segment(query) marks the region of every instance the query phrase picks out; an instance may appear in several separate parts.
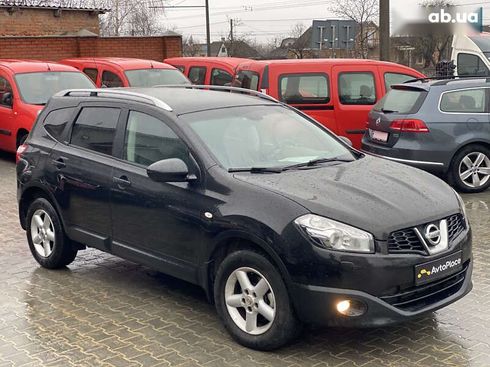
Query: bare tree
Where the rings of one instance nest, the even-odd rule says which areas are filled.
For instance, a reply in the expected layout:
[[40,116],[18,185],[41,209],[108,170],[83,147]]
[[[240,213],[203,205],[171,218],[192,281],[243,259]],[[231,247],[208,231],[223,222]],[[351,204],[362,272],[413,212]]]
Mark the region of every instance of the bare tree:
[[367,58],[368,56],[369,41],[373,36],[373,32],[377,32],[373,29],[372,25],[378,16],[379,8],[379,0],[345,0],[336,2],[329,8],[333,13],[342,18],[353,20],[358,24],[359,32],[356,41],[356,47],[358,56],[362,58]]
[[290,48],[289,46],[289,51],[294,54],[297,59],[302,59],[306,57],[306,52],[311,46],[310,42],[311,34],[311,28],[306,30],[305,26],[301,23],[296,23],[293,27],[290,32],[290,37],[297,39]]
[[184,56],[192,57],[193,56],[199,56],[201,52],[201,46],[197,43],[195,43],[192,35],[188,37],[183,41],[183,52]]

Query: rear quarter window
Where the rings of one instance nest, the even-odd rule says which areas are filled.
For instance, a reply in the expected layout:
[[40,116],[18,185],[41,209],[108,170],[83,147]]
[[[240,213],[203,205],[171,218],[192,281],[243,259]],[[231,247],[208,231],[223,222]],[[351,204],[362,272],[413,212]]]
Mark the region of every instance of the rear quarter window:
[[72,119],[75,109],[74,107],[70,108],[66,108],[51,111],[46,117],[43,124],[46,131],[54,138],[60,142],[63,138],[63,134],[64,130],[67,125]]
[[385,88],[387,92],[388,91],[390,90],[392,85],[397,84],[401,84],[409,80],[415,79],[418,78],[412,75],[411,75],[400,73],[386,72],[384,75]]
[[279,80],[280,98],[283,101],[289,104],[305,104],[328,103],[330,100],[329,80],[327,74],[290,74],[288,75],[282,75]]
[[420,108],[427,94],[426,91],[418,89],[405,89],[391,89],[373,108],[375,111],[386,111],[403,114],[412,114],[417,112]]
[[442,112],[455,113],[484,113],[488,112],[486,89],[482,88],[477,88],[475,89],[458,90],[456,91],[446,92],[442,94],[440,104],[440,109]]

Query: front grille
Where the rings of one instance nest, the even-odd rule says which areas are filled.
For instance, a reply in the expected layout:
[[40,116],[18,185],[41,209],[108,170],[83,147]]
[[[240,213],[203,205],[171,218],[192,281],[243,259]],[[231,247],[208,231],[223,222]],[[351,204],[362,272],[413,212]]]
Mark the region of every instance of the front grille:
[[[413,228],[396,231],[391,233],[388,239],[388,252],[391,253],[418,254],[427,255],[427,250],[420,240]],[[466,228],[465,220],[461,214],[455,214],[447,218],[446,218],[448,226],[448,237],[450,245],[458,235],[462,233]]]
[[458,292],[461,288],[463,284],[469,264],[468,260],[464,265],[462,270],[452,275],[437,281],[427,284],[410,288],[398,294],[380,297],[384,301],[395,307],[405,311],[414,312],[429,306],[446,298]]
[[411,253],[426,254],[427,252],[425,248],[421,242],[419,238],[413,229],[406,229],[404,230],[396,231],[391,234],[388,240],[388,251],[391,253]]

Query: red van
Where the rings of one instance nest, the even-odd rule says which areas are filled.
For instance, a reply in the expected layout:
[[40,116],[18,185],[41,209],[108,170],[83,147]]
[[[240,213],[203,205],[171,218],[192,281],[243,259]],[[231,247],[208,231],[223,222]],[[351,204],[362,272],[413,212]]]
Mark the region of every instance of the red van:
[[180,70],[188,77],[193,84],[202,85],[219,85],[217,86],[231,85],[237,66],[244,62],[250,61],[250,59],[229,57],[177,57],[165,59],[164,62],[174,66]]
[[90,77],[97,87],[150,87],[158,85],[181,84],[189,84],[188,80],[181,72],[171,65],[156,61],[132,58],[101,57],[95,58],[74,58],[61,60],[60,63],[72,66],[83,72]]
[[409,79],[425,77],[424,75],[411,68],[394,63],[360,59],[292,59],[288,60],[245,61],[241,63],[236,70],[233,85],[246,88],[262,91],[305,112],[337,134],[348,137],[356,148],[360,148],[363,135],[366,127],[367,115],[373,106],[390,88],[392,84],[402,83]]
[[91,89],[96,87],[87,76],[70,66],[40,61],[5,59],[0,59],[0,150],[15,152],[17,147],[21,145],[27,136],[38,114],[53,94],[66,89]]

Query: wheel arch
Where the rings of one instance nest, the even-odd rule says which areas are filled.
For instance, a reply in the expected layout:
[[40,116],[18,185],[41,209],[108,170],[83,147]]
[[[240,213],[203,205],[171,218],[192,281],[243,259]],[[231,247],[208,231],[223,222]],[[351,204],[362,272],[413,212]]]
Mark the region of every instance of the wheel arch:
[[480,145],[485,147],[490,150],[490,141],[482,140],[478,140],[474,139],[476,140],[467,141],[459,146],[458,147],[453,153],[451,157],[450,162],[448,169],[449,170],[453,167],[454,159],[461,151],[469,146],[474,145]]
[[208,254],[200,273],[201,285],[205,291],[209,301],[213,303],[214,276],[219,265],[230,253],[240,250],[249,250],[257,252],[263,255],[276,267],[284,281],[287,289],[289,289],[290,279],[289,273],[285,265],[277,253],[266,241],[255,235],[246,232],[238,231],[231,231],[218,236],[211,251]]
[[17,149],[20,145],[20,141],[22,137],[28,135],[29,133],[29,131],[27,129],[23,128],[19,128],[16,133],[16,147]]
[[27,188],[23,190],[22,194],[19,201],[19,215],[21,227],[25,230],[27,227],[26,218],[30,203],[32,203],[35,199],[39,198],[43,198],[49,201],[56,211],[62,223],[63,227],[65,226],[62,216],[60,214],[60,210],[52,194],[46,189],[39,185],[32,185]]

